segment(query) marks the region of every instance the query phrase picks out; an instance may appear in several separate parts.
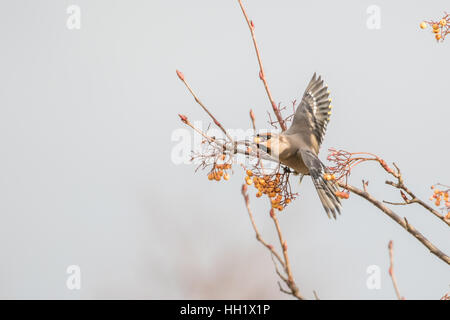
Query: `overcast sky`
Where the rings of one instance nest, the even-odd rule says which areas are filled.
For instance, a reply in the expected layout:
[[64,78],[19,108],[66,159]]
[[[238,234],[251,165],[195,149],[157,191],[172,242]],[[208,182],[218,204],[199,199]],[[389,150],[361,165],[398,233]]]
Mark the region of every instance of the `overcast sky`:
[[[279,291],[270,254],[255,240],[240,192],[244,174],[238,169],[228,182],[211,183],[204,172],[194,173],[195,165],[173,163],[173,132],[184,127],[176,114],[182,113],[207,125],[210,121],[175,75],[175,69],[181,69],[202,100],[228,129],[249,129],[248,110],[253,108],[259,129],[267,129],[267,110],[271,110],[263,87],[250,35],[237,1],[141,1],[135,0],[11,1],[0,2],[0,34],[2,54],[0,61],[0,298],[57,298],[66,299],[117,298],[176,299],[193,298],[288,298]],[[286,104],[300,98],[314,71],[322,75],[330,89],[335,107],[319,157],[325,162],[328,147],[376,153],[389,162],[395,161],[403,171],[406,183],[417,195],[428,201],[431,185],[437,182],[450,184],[448,139],[450,110],[448,77],[450,40],[437,44],[430,30],[418,29],[422,19],[439,19],[448,8],[448,1],[280,1],[250,0],[244,2],[254,22],[267,77],[275,100]],[[292,185],[301,196],[278,216],[288,244],[294,276],[302,294],[311,299],[315,289],[322,299],[395,299],[395,294],[388,275],[388,241],[395,241],[395,269],[401,294],[410,299],[438,299],[450,290],[450,268],[383,213],[355,195],[344,201],[343,214],[335,221],[327,219],[309,177],[300,186],[294,178]],[[449,255],[450,251],[448,227],[429,213],[413,205],[392,208]],[[388,178],[376,164],[363,164],[353,172],[350,182],[359,186],[362,178],[370,181],[369,191],[380,200],[400,201],[399,193],[383,183]],[[252,196],[251,203],[258,226],[269,242],[276,243],[276,235],[268,213],[267,203]],[[81,290],[68,290],[66,268],[72,265],[81,267]],[[368,266],[380,266],[381,288],[371,290],[366,286]],[[369,29],[367,9],[375,4],[380,11],[380,29]],[[66,13],[71,4],[80,9],[80,28],[70,29],[72,13]]]

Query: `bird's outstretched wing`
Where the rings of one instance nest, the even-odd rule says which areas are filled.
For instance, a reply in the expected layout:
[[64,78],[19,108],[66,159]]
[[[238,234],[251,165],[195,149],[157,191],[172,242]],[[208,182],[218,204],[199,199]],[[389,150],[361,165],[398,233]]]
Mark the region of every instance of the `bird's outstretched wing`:
[[323,82],[320,76],[317,79],[315,72],[305,91],[301,101],[297,108],[290,128],[283,133],[287,135],[301,133],[305,141],[309,141],[314,150],[318,153],[321,144],[330,118],[331,110],[328,87]]
[[330,212],[336,219],[336,213],[340,213],[341,204],[339,198],[336,194],[337,190],[338,192],[337,186],[335,181],[329,180],[325,180],[324,176],[326,172],[326,168],[323,164],[318,158],[312,151],[300,149],[298,152],[298,156],[301,157],[304,163],[308,168],[315,187],[325,210],[330,219]]

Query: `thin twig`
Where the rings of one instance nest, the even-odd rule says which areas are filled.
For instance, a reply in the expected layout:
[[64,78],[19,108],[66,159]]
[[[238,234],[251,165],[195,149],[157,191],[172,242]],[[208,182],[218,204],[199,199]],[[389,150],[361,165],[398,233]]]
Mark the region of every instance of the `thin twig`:
[[416,197],[416,195],[407,187],[405,185],[400,175],[398,179],[399,179],[397,183],[396,183],[392,181],[386,181],[385,183],[394,187],[398,189],[400,189],[406,192],[412,199],[407,199],[404,204],[408,204],[417,203],[437,217],[449,226],[450,226],[450,219],[448,219],[443,215],[436,210],[431,207],[423,201]]
[[274,245],[269,244],[264,240],[259,232],[254,219],[249,203],[249,197],[246,191],[246,185],[243,185],[241,191],[244,198],[246,207],[254,230],[256,235],[256,239],[260,242],[268,249],[269,249],[272,255],[275,256],[282,266],[285,268],[284,262],[281,257],[275,250],[273,246]]
[[268,85],[263,66],[254,31],[254,26],[253,21],[249,20],[248,16],[244,7],[241,0],[238,0],[240,6],[250,31],[257,57],[260,69],[260,73],[259,74],[260,78],[263,82],[267,95],[275,115],[283,131],[287,130],[287,128],[284,120],[282,117],[279,109],[274,101]]
[[286,283],[291,290],[291,294],[298,298],[298,299],[302,300],[304,299],[302,295],[301,295],[293,277],[288,255],[287,248],[287,243],[283,238],[282,232],[274,209],[272,208],[270,212],[270,215],[275,225],[281,246],[283,251],[284,259],[285,265],[284,263],[285,271],[288,277],[288,281]]
[[[287,245],[283,238],[280,226],[278,220],[275,215],[273,210],[271,210],[271,216],[275,224],[279,239],[282,247],[284,260],[278,253],[271,244],[269,244],[264,240],[259,232],[254,219],[250,206],[249,201],[249,197],[247,193],[247,186],[244,184],[242,187],[241,192],[244,198],[245,203],[251,223],[256,235],[256,239],[266,247],[271,253],[272,260],[274,263],[275,269],[277,274],[284,283],[289,287],[290,291],[283,289],[280,283],[278,281],[280,291],[291,295],[303,301],[304,297],[300,293],[298,288],[293,278],[288,256],[287,249]],[[275,257],[282,267],[287,276],[284,276],[279,270],[274,257]]]
[[[276,162],[274,159],[266,154],[261,154],[261,152],[254,152],[254,154],[249,154],[247,150],[243,150],[236,147],[240,143],[236,141],[233,143],[225,143],[213,137],[209,136],[204,132],[193,125],[188,119],[185,115],[179,115],[182,122],[191,128],[202,136],[211,143],[215,144],[219,147],[224,151],[228,151],[234,154],[241,154],[252,157],[269,161]],[[249,144],[252,148],[252,150],[258,150],[255,144]]]
[[393,262],[394,261],[393,254],[393,241],[391,240],[388,245],[390,261],[389,274],[392,280],[393,286],[396,293],[398,299],[401,300],[405,300],[403,296],[401,296],[398,286],[396,278],[394,273]]
[[185,79],[184,74],[177,70],[177,74],[179,78],[185,85],[195,100],[211,118],[213,121],[222,131],[230,141],[231,142],[233,142],[233,138],[230,136],[222,125],[211,113],[202,102],[201,102]]
[[450,264],[450,257],[440,250],[418,231],[418,230],[408,223],[406,219],[400,218],[397,214],[387,207],[381,202],[376,199],[368,193],[353,186],[346,184],[342,182],[339,182],[339,186],[365,199],[374,205],[396,222],[403,228],[411,234],[435,255],[443,261],[448,264]]

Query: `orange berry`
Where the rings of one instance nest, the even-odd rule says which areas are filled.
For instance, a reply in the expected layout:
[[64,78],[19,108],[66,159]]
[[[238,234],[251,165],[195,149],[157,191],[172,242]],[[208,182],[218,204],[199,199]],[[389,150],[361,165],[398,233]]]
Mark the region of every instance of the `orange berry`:
[[223,176],[224,172],[221,170],[219,170],[217,174],[220,176]]
[[436,40],[440,40],[441,39],[441,35],[440,34],[436,34],[435,36]]
[[214,177],[216,181],[220,181],[221,179],[222,178],[218,175],[214,175],[216,176]]
[[277,210],[278,209],[280,211],[282,211],[284,209],[283,206],[278,206]]
[[269,195],[271,198],[275,197],[276,195],[276,193],[274,192],[270,192]]
[[441,19],[440,21],[440,25],[443,26],[444,26],[448,23],[447,22],[445,19]]
[[421,30],[422,29],[425,29],[427,26],[428,25],[424,22],[423,21],[420,25]]
[[438,29],[439,27],[439,25],[437,24],[433,24],[432,28],[433,26],[433,29]]
[[247,170],[246,172],[249,177],[253,176],[253,172],[251,170]]
[[223,176],[224,180],[227,180],[228,181],[230,177],[229,174],[228,175],[227,173]]
[[439,30],[440,29],[433,29],[433,33],[434,33],[438,34]]
[[288,205],[291,201],[290,199],[286,199],[285,201]]
[[253,181],[251,178],[247,178],[249,179],[246,179],[246,183],[249,185],[250,185],[254,182]]
[[349,194],[345,192],[338,191],[334,194],[340,198],[344,199],[348,199],[349,198]]
[[224,159],[225,161],[226,156],[224,153],[221,157],[222,162]]
[[262,193],[260,191],[256,193],[256,197],[258,197],[258,198],[262,196]]
[[213,180],[214,178],[213,172],[212,174],[211,172],[208,176],[209,181],[210,180]]

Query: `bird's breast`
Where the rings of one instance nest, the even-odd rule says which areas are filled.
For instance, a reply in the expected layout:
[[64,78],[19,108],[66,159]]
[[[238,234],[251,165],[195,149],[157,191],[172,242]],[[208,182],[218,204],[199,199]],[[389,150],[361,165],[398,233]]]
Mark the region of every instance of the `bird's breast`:
[[281,163],[291,168],[297,172],[301,174],[307,175],[309,174],[309,170],[308,169],[304,163],[302,158],[296,153],[295,154],[289,155],[286,157],[280,157],[280,159]]

